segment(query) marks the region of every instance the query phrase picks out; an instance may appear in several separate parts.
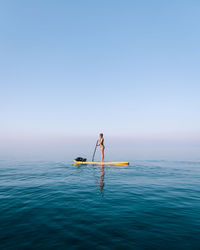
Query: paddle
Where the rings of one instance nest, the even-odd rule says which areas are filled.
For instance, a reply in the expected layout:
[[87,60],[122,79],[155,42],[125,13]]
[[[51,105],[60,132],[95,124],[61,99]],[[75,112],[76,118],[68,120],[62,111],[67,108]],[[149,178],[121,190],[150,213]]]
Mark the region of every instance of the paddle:
[[92,163],[94,161],[94,157],[96,152],[96,149],[98,144],[98,140],[97,140],[95,148],[92,159]]

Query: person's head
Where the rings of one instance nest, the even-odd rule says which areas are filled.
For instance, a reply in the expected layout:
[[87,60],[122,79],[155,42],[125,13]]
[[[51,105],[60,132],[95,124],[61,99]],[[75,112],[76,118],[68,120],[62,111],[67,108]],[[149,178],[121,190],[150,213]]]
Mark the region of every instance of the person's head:
[[103,138],[103,133],[101,133],[99,134],[100,138]]

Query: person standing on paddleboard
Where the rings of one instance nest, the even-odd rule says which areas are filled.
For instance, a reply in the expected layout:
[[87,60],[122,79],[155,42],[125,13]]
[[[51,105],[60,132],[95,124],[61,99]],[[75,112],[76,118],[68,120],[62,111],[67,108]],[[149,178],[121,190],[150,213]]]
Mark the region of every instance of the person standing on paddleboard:
[[103,133],[100,133],[99,135],[100,139],[98,141],[99,145],[98,143],[97,146],[100,146],[101,154],[101,162],[104,162],[104,148],[105,150],[104,142]]

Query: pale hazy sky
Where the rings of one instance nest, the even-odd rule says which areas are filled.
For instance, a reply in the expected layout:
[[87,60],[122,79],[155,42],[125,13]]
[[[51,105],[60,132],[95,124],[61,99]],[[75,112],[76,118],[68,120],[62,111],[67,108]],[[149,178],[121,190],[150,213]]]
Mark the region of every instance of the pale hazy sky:
[[[129,156],[147,158],[166,158],[172,155],[178,155],[178,158],[199,159],[200,119],[199,111],[200,107],[200,34],[199,30],[200,20],[200,1],[194,0],[177,0],[162,1],[158,0],[124,1],[111,0],[95,1],[34,0],[30,1],[22,0],[0,1],[0,115],[1,119],[0,128],[1,150],[0,157],[16,154],[26,145],[20,153],[33,151],[39,147],[41,156],[46,145],[54,144],[54,148],[47,152],[61,152],[70,151],[73,156],[77,145],[80,153],[82,143],[76,138],[83,138],[87,145],[96,139],[96,135],[102,131],[108,138],[121,137],[120,150],[125,154],[129,151]],[[93,150],[93,145],[89,145],[86,151]]]

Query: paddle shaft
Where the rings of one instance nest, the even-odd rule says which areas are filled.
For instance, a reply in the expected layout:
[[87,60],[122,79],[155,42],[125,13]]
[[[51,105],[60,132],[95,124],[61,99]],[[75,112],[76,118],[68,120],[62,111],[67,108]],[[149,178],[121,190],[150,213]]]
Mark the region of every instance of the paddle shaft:
[[96,153],[96,149],[98,144],[98,139],[96,143],[96,144],[93,155],[92,159],[92,163],[94,161],[95,153]]

